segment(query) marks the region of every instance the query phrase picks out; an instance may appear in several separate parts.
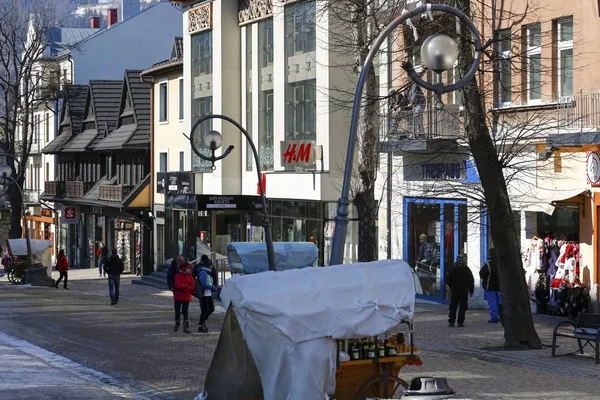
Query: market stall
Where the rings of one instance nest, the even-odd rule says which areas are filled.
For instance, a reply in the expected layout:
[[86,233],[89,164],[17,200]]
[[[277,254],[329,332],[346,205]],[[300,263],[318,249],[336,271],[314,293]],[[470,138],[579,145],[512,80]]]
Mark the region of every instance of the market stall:
[[[225,283],[221,294],[227,313],[221,336],[205,381],[205,398],[211,400],[228,399],[329,399],[346,400],[374,398],[373,394],[361,392],[365,385],[379,388],[377,398],[407,386],[397,375],[403,365],[421,363],[412,342],[412,323],[415,301],[415,272],[402,260],[384,260],[375,262],[333,266],[326,268],[308,268],[234,276]],[[393,340],[390,331],[404,322],[408,327],[407,343],[397,337]],[[368,344],[366,352],[356,353],[353,346]],[[378,350],[381,342],[383,353]]]

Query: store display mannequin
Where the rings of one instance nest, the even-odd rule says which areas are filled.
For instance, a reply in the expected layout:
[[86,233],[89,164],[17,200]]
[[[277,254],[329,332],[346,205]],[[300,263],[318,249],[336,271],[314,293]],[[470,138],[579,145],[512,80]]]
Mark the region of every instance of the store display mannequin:
[[570,283],[572,284],[575,282],[576,274],[576,260],[573,254],[569,254],[565,263],[565,273],[568,273],[568,278]]
[[526,252],[526,255],[524,264],[526,280],[528,286],[529,292],[533,294],[539,275],[539,269],[540,269],[543,252],[544,241],[536,236],[534,236],[531,240]]

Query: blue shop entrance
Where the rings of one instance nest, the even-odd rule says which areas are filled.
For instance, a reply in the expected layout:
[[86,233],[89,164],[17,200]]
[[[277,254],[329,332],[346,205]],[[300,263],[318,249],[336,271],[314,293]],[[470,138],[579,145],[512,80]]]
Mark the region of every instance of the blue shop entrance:
[[415,268],[423,289],[423,294],[418,297],[446,303],[449,299],[449,292],[445,286],[445,277],[451,269],[458,255],[464,255],[467,241],[467,200],[412,198],[404,198],[403,209],[404,220],[403,229],[403,250],[404,259],[410,266]]

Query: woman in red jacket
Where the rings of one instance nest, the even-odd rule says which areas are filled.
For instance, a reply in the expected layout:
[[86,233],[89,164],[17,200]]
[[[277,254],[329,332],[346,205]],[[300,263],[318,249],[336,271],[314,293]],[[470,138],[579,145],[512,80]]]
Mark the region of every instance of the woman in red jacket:
[[68,278],[68,270],[69,266],[68,264],[68,260],[64,253],[64,250],[61,249],[57,257],[56,264],[56,269],[59,271],[60,275],[59,279],[56,281],[55,285],[56,289],[63,278],[64,278],[63,288],[68,290],[67,284]]
[[174,281],[174,293],[175,321],[174,332],[178,331],[180,324],[180,319],[182,313],[184,320],[183,331],[185,333],[190,333],[188,316],[189,304],[192,299],[192,294],[194,291],[194,279],[191,273],[192,269],[192,264],[186,263],[180,267],[180,271],[176,275]]

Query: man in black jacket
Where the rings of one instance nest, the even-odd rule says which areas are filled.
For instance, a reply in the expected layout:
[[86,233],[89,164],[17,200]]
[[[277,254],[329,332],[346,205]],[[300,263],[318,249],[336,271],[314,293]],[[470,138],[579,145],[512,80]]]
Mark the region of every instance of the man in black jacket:
[[481,279],[483,280],[482,285],[485,291],[484,296],[490,308],[490,318],[489,323],[498,323],[501,318],[500,312],[502,305],[502,298],[500,290],[499,277],[496,256],[494,247],[488,250],[488,261],[481,267],[479,274]]
[[112,255],[108,259],[105,264],[105,270],[108,276],[109,292],[111,299],[111,305],[114,305],[118,303],[119,299],[120,275],[124,272],[124,266],[123,262],[117,253],[117,249],[112,249]]
[[458,326],[463,328],[469,297],[473,295],[474,291],[474,278],[472,273],[466,264],[463,255],[458,255],[454,266],[446,278],[446,284],[451,288],[451,300],[449,308],[449,317],[448,321],[450,327],[454,327],[458,307]]

